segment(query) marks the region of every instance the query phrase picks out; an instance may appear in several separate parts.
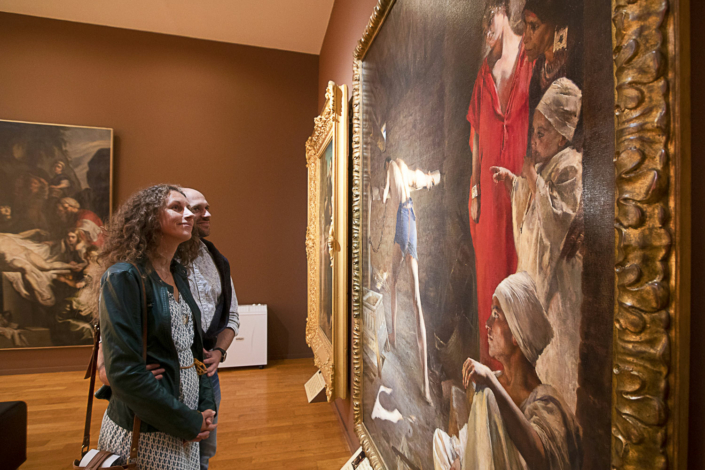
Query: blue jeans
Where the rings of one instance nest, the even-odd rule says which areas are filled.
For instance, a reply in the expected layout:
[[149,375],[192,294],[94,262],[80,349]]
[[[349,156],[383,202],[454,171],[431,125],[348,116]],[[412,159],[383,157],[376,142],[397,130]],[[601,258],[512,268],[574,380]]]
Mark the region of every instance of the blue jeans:
[[[209,460],[216,454],[217,436],[217,429],[210,433],[209,438],[205,439],[200,442],[200,464],[201,470],[208,470]],[[221,396],[219,377],[216,369],[216,373],[211,377],[210,377],[217,407],[220,408]],[[218,419],[217,414],[214,422],[217,423]]]

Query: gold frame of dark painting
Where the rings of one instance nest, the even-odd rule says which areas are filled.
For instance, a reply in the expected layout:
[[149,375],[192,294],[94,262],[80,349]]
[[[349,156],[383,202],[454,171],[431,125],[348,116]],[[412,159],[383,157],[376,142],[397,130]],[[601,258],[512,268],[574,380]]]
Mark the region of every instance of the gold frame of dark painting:
[[[306,248],[308,267],[308,311],[306,333],[306,340],[314,355],[314,362],[321,371],[326,383],[326,393],[328,401],[347,397],[348,381],[347,373],[348,361],[347,334],[348,330],[348,184],[348,94],[346,85],[338,86],[331,80],[326,89],[326,101],[321,114],[315,118],[314,132],[306,143],[306,163],[308,170],[308,221],[306,237]],[[319,222],[322,209],[319,205],[320,191],[319,176],[320,162],[330,142],[333,146],[333,169],[331,230],[326,240],[319,237]],[[322,247],[327,247],[332,268],[332,339],[328,339],[319,325],[319,316],[321,307],[320,272]]]
[[[626,469],[686,469],[687,455],[690,296],[690,80],[689,5],[688,0],[612,0],[612,31],[615,108],[615,268],[612,367],[611,467]],[[352,300],[353,322],[352,347],[352,394],[356,435],[375,470],[386,468],[382,458],[363,421],[362,381],[363,373],[362,260],[366,248],[362,241],[362,65],[366,54],[396,0],[379,0],[355,52],[353,61],[352,116]]]

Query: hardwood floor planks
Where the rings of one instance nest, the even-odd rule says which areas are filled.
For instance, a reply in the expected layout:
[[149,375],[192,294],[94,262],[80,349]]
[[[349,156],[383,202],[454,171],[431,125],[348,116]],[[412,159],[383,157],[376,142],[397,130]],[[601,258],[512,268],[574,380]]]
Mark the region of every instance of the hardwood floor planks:
[[[328,403],[307,404],[303,385],[316,370],[311,359],[272,361],[265,369],[227,369],[219,372],[223,399],[219,412],[218,451],[209,468],[215,470],[237,469],[338,470],[346,462],[350,454],[334,411]],[[79,456],[85,415],[88,381],[83,380],[83,372],[52,373],[6,376],[0,376],[0,401],[22,400],[28,404],[28,461],[22,466],[21,470],[48,469],[70,469],[72,460]],[[101,420],[108,402],[95,399],[92,424],[92,447],[96,446]]]

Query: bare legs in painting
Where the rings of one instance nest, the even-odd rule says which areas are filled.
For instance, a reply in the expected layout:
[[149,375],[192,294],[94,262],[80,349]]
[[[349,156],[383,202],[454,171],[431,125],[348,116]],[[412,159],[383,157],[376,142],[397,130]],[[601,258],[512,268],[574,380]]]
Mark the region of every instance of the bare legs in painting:
[[413,306],[416,320],[416,326],[417,344],[423,371],[422,394],[427,403],[432,404],[429,385],[428,358],[425,322],[421,303],[418,268],[416,215],[411,197],[411,191],[424,188],[429,189],[440,183],[440,172],[426,173],[419,170],[410,170],[403,160],[389,158],[385,161],[386,183],[383,198],[383,204],[392,199],[397,205],[396,223],[392,264],[391,296],[392,330],[388,336],[391,347],[395,346],[396,340],[396,325],[397,297],[396,286],[402,264],[405,260],[411,276],[414,288]]
[[416,322],[416,332],[417,344],[423,371],[423,383],[422,390],[424,398],[429,404],[432,404],[430,393],[428,367],[428,360],[426,331],[421,302],[418,273],[418,261],[408,253],[405,260],[400,245],[395,243],[392,264],[391,293],[391,301],[392,331],[389,333],[388,338],[391,346],[394,347],[396,342],[396,324],[397,302],[396,284],[402,267],[402,263],[405,261],[414,284],[414,297],[413,304]]

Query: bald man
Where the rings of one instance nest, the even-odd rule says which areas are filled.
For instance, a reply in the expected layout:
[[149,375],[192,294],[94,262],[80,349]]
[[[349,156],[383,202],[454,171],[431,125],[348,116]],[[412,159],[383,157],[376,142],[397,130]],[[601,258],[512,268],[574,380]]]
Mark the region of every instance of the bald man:
[[[195,217],[195,225],[201,238],[200,253],[196,260],[187,268],[191,292],[201,311],[202,321],[205,363],[208,368],[208,375],[211,379],[217,405],[220,407],[221,395],[218,374],[218,365],[226,359],[228,349],[239,330],[238,304],[230,272],[230,266],[228,261],[207,238],[211,232],[210,222],[211,216],[209,203],[201,192],[187,187],[184,192],[189,201],[190,207]],[[208,438],[200,442],[200,464],[202,470],[208,469],[209,460],[216,452],[217,433],[213,430]]]

